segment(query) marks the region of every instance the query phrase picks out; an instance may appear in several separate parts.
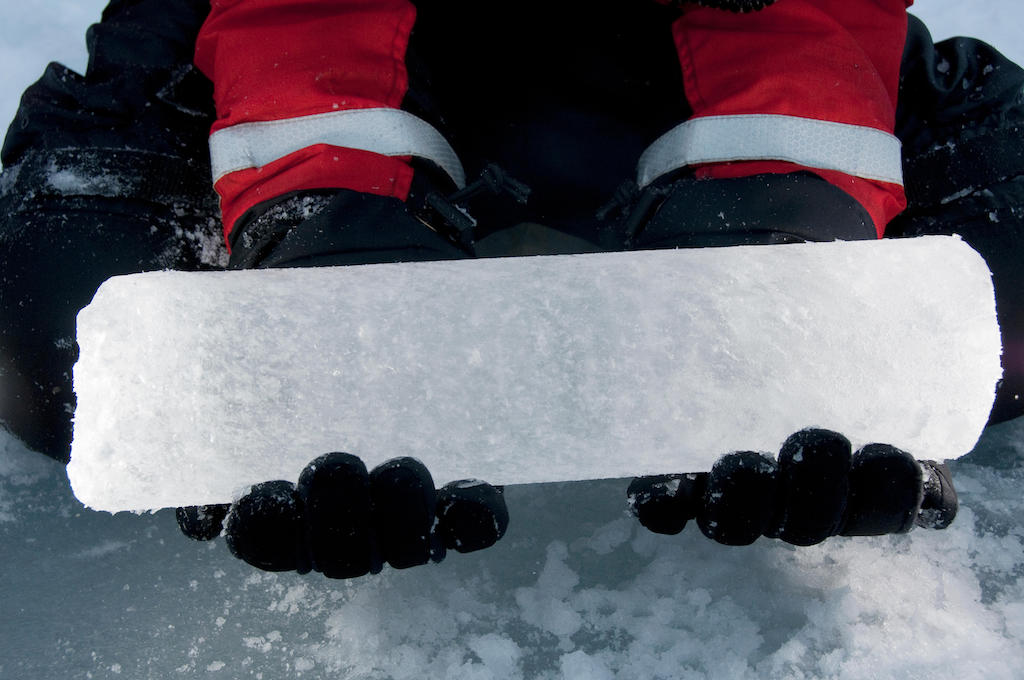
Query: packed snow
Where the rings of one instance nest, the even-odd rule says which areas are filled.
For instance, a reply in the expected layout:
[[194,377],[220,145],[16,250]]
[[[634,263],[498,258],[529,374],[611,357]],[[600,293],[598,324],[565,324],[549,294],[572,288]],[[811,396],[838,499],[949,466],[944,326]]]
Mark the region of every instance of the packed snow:
[[989,429],[976,451],[953,465],[963,504],[958,520],[946,531],[917,530],[899,537],[833,539],[818,547],[798,549],[765,538],[748,548],[727,548],[708,541],[692,525],[675,538],[649,534],[624,513],[625,480],[508,487],[511,529],[497,547],[471,555],[452,555],[441,564],[350,582],[331,582],[317,575],[260,573],[231,558],[221,542],[198,544],[181,537],[170,510],[144,516],[87,512],[71,495],[62,467],[7,440],[0,461],[0,528],[5,554],[0,571],[2,648],[0,678],[207,677],[217,671],[224,677],[427,678],[902,678],[1012,680],[1024,674],[1024,421]]
[[811,425],[839,430],[858,446],[878,440],[940,458],[955,458],[971,450],[986,423],[1002,370],[991,275],[980,256],[956,236],[909,239],[696,249],[241,272],[153,272],[108,280],[78,317],[79,362],[73,370],[78,404],[69,474],[75,494],[90,508],[116,511],[228,502],[237,490],[268,479],[296,479],[313,452],[339,449],[362,455],[370,467],[402,454],[421,459],[440,481],[473,477],[503,484],[592,479],[706,470],[727,450],[775,450],[789,434]]
[[[453,555],[443,564],[347,583],[306,576],[259,573],[229,556],[221,541],[201,545],[182,538],[169,511],[144,516],[90,512],[72,497],[63,467],[0,435],[0,678],[328,677],[333,678],[851,678],[1008,679],[1024,676],[1024,422],[1017,421],[989,429],[973,452],[952,465],[963,503],[958,520],[948,530],[879,538],[833,539],[818,547],[799,549],[765,539],[748,548],[726,548],[707,541],[692,526],[675,538],[650,535],[624,513],[625,480],[509,487],[507,494],[513,521],[507,536],[493,549],[472,555]],[[0,120],[12,118],[18,95],[52,58],[79,69],[84,65],[84,27],[98,16],[103,3],[95,0],[43,0],[33,3],[8,3],[0,33]],[[913,10],[941,37],[959,33],[984,37],[1021,62],[1024,7],[1013,0],[920,0]]]

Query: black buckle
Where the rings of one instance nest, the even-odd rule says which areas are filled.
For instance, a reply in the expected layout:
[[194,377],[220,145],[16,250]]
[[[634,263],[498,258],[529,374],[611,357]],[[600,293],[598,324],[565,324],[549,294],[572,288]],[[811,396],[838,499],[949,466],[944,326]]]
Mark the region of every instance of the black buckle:
[[630,248],[634,239],[643,229],[656,210],[670,193],[675,178],[673,174],[668,181],[659,180],[641,189],[634,180],[628,180],[619,185],[611,199],[597,211],[596,218],[600,221],[604,221],[616,215],[620,216],[619,229],[623,235],[625,248]]
[[475,230],[478,223],[468,210],[469,202],[481,195],[492,196],[507,195],[520,205],[526,204],[532,190],[527,185],[510,176],[496,164],[490,163],[483,169],[477,179],[463,188],[447,196],[437,191],[428,192],[424,200],[424,215],[419,216],[426,224],[464,250],[470,252],[475,242]]

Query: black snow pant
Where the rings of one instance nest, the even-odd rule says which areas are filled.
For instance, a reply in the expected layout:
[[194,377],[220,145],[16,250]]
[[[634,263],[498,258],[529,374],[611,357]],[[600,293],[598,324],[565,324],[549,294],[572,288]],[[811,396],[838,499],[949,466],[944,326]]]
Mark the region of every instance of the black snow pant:
[[99,285],[113,275],[168,268],[193,269],[219,265],[222,257],[217,200],[210,186],[206,141],[213,114],[209,82],[191,66],[194,39],[209,7],[207,0],[114,0],[86,36],[91,59],[84,77],[55,63],[25,92],[2,149],[3,172],[0,176],[0,422],[33,449],[62,460],[68,460],[74,398],[70,374],[77,355],[75,327],[77,310],[88,304]]
[[992,271],[1003,344],[1003,379],[998,388],[989,423],[1001,422],[1024,414],[1024,70],[982,41],[956,37],[934,44],[924,24],[912,16],[902,69],[896,132],[903,144],[903,161],[908,208],[888,226],[887,236],[894,237],[934,234],[959,234],[983,256]]

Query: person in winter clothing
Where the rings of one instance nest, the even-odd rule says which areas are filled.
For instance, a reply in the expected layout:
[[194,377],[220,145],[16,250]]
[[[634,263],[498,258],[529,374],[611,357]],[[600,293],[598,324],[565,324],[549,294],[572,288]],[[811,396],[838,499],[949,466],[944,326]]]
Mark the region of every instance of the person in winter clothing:
[[[272,266],[468,256],[491,253],[488,235],[525,222],[541,224],[576,238],[575,249],[669,246],[817,238],[876,238],[905,205],[898,140],[893,136],[900,62],[908,23],[903,0],[851,4],[833,0],[787,0],[756,12],[736,13],[685,2],[680,10],[655,5],[560,15],[526,2],[495,22],[493,10],[474,3],[378,2],[345,8],[333,2],[303,3],[301,13],[290,0],[215,1],[197,40],[196,65],[212,80],[218,115],[210,139],[214,178],[234,266]],[[733,227],[682,225],[666,200],[667,220],[637,214],[628,234],[613,220],[595,224],[594,216],[624,180],[710,205]],[[526,205],[509,215],[465,203],[479,222],[470,229],[427,200],[429,193],[453,194],[487,166],[491,160],[533,188]],[[740,229],[730,217],[736,193],[761,191],[807,205],[827,204],[828,221],[788,214]],[[328,191],[333,202],[316,225],[317,234],[336,232],[341,221],[356,225],[328,249],[324,236],[298,243],[307,229],[262,216],[272,207]],[[372,208],[402,219],[413,213],[443,239],[412,223],[376,234],[379,221],[352,217]],[[694,179],[750,179],[755,182],[704,183]],[[624,84],[606,82],[627,68]],[[592,60],[601,49],[612,52],[602,62]],[[729,187],[711,202],[713,187]],[[624,18],[635,25],[625,30],[616,24]]]
[[[27,93],[3,147],[0,327],[0,420],[35,449],[67,459],[74,315],[110,275],[163,267],[194,269],[215,266],[208,249],[210,225],[222,224],[231,268],[331,265],[506,255],[904,236],[958,231],[985,256],[994,272],[1006,355],[993,422],[1020,415],[1020,282],[1022,166],[1019,150],[1023,72],[989,47],[966,39],[935,45],[901,0],[760,0],[669,4],[622,2],[564,14],[529,0],[509,8],[471,2],[292,2],[285,0],[113,1],[89,36],[91,62],[84,78],[54,65]],[[708,475],[635,480],[629,494],[644,525],[672,534],[693,517],[705,534],[726,544],[748,543],[762,534],[805,545],[832,535],[906,531],[927,511],[950,507],[949,471],[886,446],[853,453],[841,434],[812,430],[793,435],[775,460],[760,454],[727,455]],[[226,533],[235,553],[262,568],[309,570],[344,576],[439,559],[445,547],[480,548],[500,538],[508,521],[499,489],[453,484],[435,494],[428,471],[407,460],[370,472],[351,456],[331,455],[305,471],[298,484],[262,486],[233,506]],[[226,508],[185,508],[178,513],[184,531],[199,538],[217,534]],[[339,511],[364,529],[344,549],[323,547],[337,539]],[[355,501],[340,508],[331,500],[340,484]],[[197,179],[212,175],[217,198]],[[950,150],[970,143],[969,159]]]

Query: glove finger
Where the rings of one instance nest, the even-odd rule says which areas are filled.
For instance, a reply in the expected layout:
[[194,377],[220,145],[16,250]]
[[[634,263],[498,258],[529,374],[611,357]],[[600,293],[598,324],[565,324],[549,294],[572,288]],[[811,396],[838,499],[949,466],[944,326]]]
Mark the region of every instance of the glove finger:
[[437,494],[437,532],[444,547],[466,553],[490,547],[503,537],[508,527],[509,516],[502,490],[480,480],[458,480],[445,485]]
[[777,465],[773,459],[763,454],[750,451],[728,453],[717,461],[709,474],[702,504],[696,516],[697,524],[706,536],[722,544],[738,546],[751,544],[766,531],[771,521],[775,505]]
[[226,518],[225,529],[226,542],[232,554],[253,566],[268,571],[280,571],[295,570],[305,562],[302,545],[303,529],[303,507],[292,483],[278,480],[261,483],[253,486],[249,492],[231,506]]
[[380,570],[380,559],[372,533],[372,512],[369,476],[364,463],[355,455],[335,452],[322,455],[306,466],[300,475],[296,490],[305,507],[305,538],[311,567],[329,578],[352,578]]
[[230,504],[216,504],[212,505],[177,507],[175,513],[177,523],[183,534],[189,538],[199,541],[209,541],[219,536],[223,528],[223,522],[230,508]]
[[699,503],[705,492],[707,474],[691,474],[661,475],[634,478],[627,490],[627,501],[632,512],[644,527],[655,533],[674,535],[682,531],[689,520],[694,518]]
[[790,436],[782,446],[779,457],[779,507],[770,535],[795,545],[805,546],[816,544],[839,532],[848,497],[852,450],[850,442],[841,434],[823,429],[805,429]]
[[373,505],[373,519],[383,559],[393,567],[400,569],[425,564],[430,560],[432,552],[432,529],[435,517],[436,493],[431,475],[425,466],[416,459],[405,457],[386,462],[375,468],[370,474],[370,486]]
[[881,535],[891,533],[904,533],[912,528],[923,498],[924,493],[921,467],[909,453],[887,444],[869,444],[855,454],[850,475],[850,492],[846,517],[842,532],[845,536],[866,535]]

